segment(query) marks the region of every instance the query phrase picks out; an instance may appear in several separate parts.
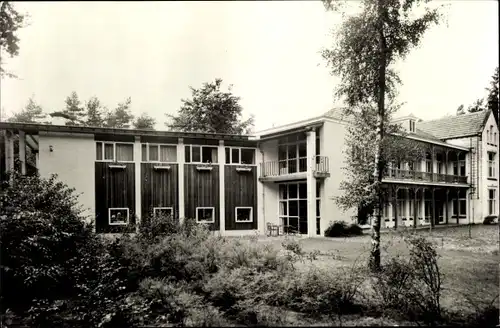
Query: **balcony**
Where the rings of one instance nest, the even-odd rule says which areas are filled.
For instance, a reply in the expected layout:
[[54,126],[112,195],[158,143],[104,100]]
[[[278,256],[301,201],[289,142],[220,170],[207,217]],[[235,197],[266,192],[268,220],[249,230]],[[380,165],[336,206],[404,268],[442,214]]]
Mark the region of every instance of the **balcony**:
[[[264,162],[259,164],[261,168],[260,181],[272,181],[295,180],[306,179],[306,174],[308,165],[307,157],[301,157],[299,158]],[[330,176],[329,171],[329,164],[328,157],[324,156],[314,156],[315,168],[314,166],[313,175],[316,178],[325,178]]]
[[438,183],[457,184],[467,184],[467,176],[450,175],[446,174],[424,172],[411,170],[407,170],[401,169],[394,168],[390,169],[386,169],[384,176],[384,180],[406,180],[414,182]]

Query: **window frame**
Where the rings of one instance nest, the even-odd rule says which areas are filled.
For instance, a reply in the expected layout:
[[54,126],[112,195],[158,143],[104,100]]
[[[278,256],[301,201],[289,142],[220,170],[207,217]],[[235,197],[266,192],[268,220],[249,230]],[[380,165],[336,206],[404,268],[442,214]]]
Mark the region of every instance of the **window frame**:
[[[126,142],[104,141],[96,141],[95,144],[95,154],[96,156],[95,161],[98,162],[119,163],[134,163],[135,161],[135,156],[134,152],[135,148],[135,143],[131,142]],[[117,160],[116,151],[117,146],[116,148],[117,143],[119,145],[132,145],[132,160],[130,161]],[[107,144],[112,144],[113,146],[113,159],[105,159],[105,145]],[[97,160],[97,145],[98,143],[102,144],[101,155],[101,160]]]
[[[496,207],[496,189],[490,189],[489,187],[488,192],[488,215],[495,215],[497,214]],[[493,198],[491,198],[491,196],[490,192],[493,191]]]
[[[487,154],[488,158],[487,159],[488,167],[487,165],[488,173],[488,178],[496,178],[496,169],[495,171],[496,163],[496,153],[491,151],[488,151]],[[492,160],[490,160],[490,154],[494,155]]]
[[[195,212],[196,222],[199,223],[207,224],[211,224],[215,223],[215,207],[196,207]],[[198,210],[200,210],[201,209],[211,209],[212,211],[212,221],[200,221],[198,217]]]
[[[108,225],[115,226],[125,226],[129,225],[130,221],[130,212],[129,208],[118,208],[112,207],[114,208],[108,208]],[[112,223],[111,220],[111,211],[114,210],[126,210],[127,214],[127,218],[126,222],[116,222]]]
[[[212,149],[216,148],[218,152],[217,146],[209,145],[186,144],[185,144],[184,147],[184,155],[186,152],[186,147],[189,147],[189,163],[184,157],[184,162],[187,164],[219,164],[220,160],[219,156],[217,154],[217,161],[215,162],[203,162],[203,148],[210,148]],[[199,147],[200,149],[200,161],[193,162],[193,147]]]
[[[253,207],[251,206],[238,206],[236,207],[235,208],[235,222],[238,223],[252,223],[254,222],[253,213]],[[250,219],[251,220],[243,220],[245,221],[238,220],[238,210],[240,209],[250,209],[250,215],[249,213]]]
[[[256,164],[256,148],[252,147],[242,147],[228,146],[224,146],[224,165],[228,165],[247,166],[255,166]],[[253,164],[245,164],[241,163],[242,156],[242,149],[248,149],[253,150]],[[233,149],[238,149],[239,159],[238,163],[233,163],[232,158],[233,152],[232,154]],[[229,163],[227,163],[228,158],[227,157],[226,149],[229,149]]]
[[170,210],[171,214],[169,215],[172,217],[174,216],[174,212],[173,207],[153,207],[153,215],[156,216],[157,216],[156,211],[159,210]]
[[[141,162],[144,163],[169,163],[174,164],[178,162],[177,148],[177,144],[173,144],[155,143],[141,143]],[[164,146],[175,147],[176,149],[176,161],[168,161],[164,162],[160,160],[161,156],[160,155],[160,146]],[[155,160],[150,160],[150,146],[155,146],[157,147],[158,155],[158,160],[154,161]],[[142,150],[143,152],[143,145],[146,145],[146,161],[143,161]]]

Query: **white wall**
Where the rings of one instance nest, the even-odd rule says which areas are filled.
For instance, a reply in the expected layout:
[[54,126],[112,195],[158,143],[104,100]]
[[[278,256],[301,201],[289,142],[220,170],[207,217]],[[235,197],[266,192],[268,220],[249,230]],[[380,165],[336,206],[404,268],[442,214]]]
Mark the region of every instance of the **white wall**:
[[330,176],[324,180],[322,191],[321,206],[321,234],[328,226],[330,221],[342,220],[348,222],[352,222],[352,216],[356,214],[356,208],[346,212],[342,211],[336,204],[334,198],[343,194],[339,187],[341,182],[345,177],[345,172],[344,170],[346,157],[344,152],[346,148],[345,143],[345,138],[347,131],[347,127],[345,123],[341,123],[326,121],[320,131],[320,154],[329,158],[329,168]]
[[[499,175],[498,164],[499,160],[498,143],[498,137],[499,133],[497,124],[492,113],[490,113],[485,125],[484,129],[482,133],[482,141],[481,145],[482,150],[481,155],[482,155],[481,164],[484,169],[482,171],[482,180],[481,178],[482,185],[480,198],[481,197],[483,201],[481,202],[482,214],[481,220],[488,215],[488,197],[489,199],[488,190],[491,189],[496,189],[496,214],[499,215],[499,196],[498,183]],[[496,152],[496,165],[495,163],[496,174],[495,179],[488,179],[488,152]],[[497,134],[496,145],[492,145],[488,143],[487,131],[490,130],[490,126],[493,126],[493,132]]]
[[[278,196],[279,188],[278,184],[271,182],[263,183],[259,181],[258,184],[260,184],[262,188],[257,188],[257,190],[263,194],[257,199],[262,199],[262,202],[258,202],[259,212],[263,212],[263,217],[259,221],[259,231],[266,231],[267,227],[267,223],[280,224],[278,213]],[[261,159],[263,162],[278,161],[278,140],[276,139],[261,142],[260,150],[262,151]]]
[[[84,215],[88,216],[89,221],[92,221],[95,214],[95,153],[96,155],[94,136],[87,134],[49,133],[39,132],[39,171],[41,176],[47,178],[52,174],[58,174],[58,179],[74,189],[79,195],[78,199],[84,210]],[[53,152],[50,151],[50,146],[52,146]]]

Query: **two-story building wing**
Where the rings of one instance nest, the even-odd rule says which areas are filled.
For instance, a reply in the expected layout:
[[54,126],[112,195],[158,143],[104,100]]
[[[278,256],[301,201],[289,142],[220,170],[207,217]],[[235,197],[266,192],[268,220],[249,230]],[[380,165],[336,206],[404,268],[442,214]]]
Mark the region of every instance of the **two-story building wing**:
[[[2,172],[15,168],[24,174],[37,171],[43,178],[53,174],[80,194],[80,200],[89,219],[95,223],[96,232],[134,232],[138,222],[152,214],[167,214],[179,219],[190,217],[225,235],[266,233],[270,225],[278,225],[283,232],[296,231],[309,236],[322,236],[329,222],[337,220],[356,221],[356,208],[344,213],[335,203],[334,198],[340,195],[339,184],[344,179],[345,149],[344,140],[349,122],[337,108],[318,117],[266,130],[250,136],[64,126],[0,122],[2,137],[0,148]],[[423,160],[416,163],[394,163],[385,171],[384,185],[389,191],[390,197],[384,209],[383,228],[423,225],[481,223],[486,215],[498,215],[498,183],[497,176],[498,128],[490,111],[424,122],[412,116],[397,120],[409,131],[407,137],[425,144],[427,150]]]

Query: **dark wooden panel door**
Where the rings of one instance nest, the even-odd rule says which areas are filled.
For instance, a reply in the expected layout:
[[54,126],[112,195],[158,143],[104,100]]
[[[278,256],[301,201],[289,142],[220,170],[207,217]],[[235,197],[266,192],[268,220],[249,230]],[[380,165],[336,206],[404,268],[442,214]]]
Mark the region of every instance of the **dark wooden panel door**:
[[[233,165],[226,165],[224,170],[225,174],[224,182],[225,186],[225,230],[250,230],[258,228],[257,217],[257,203],[256,205],[257,180],[256,167],[244,167],[250,171],[242,170],[241,167]],[[247,222],[243,222],[247,219],[248,209],[246,208],[252,208],[251,221]],[[239,217],[237,222],[236,213],[237,215],[236,209],[237,207],[241,208]]]
[[[95,193],[96,223],[96,232],[100,233],[125,232],[135,232],[135,168],[133,163],[119,164],[125,168],[110,168],[109,163],[103,162],[95,162]],[[115,208],[128,209],[128,220],[127,224],[114,225],[109,223],[109,208]]]
[[218,165],[211,165],[211,170],[198,169],[199,164],[184,164],[184,176],[185,214],[186,218],[196,218],[196,209],[202,207],[206,209],[200,210],[201,214],[206,215],[208,208],[213,208],[213,223],[209,224],[210,230],[220,230],[219,197],[219,169]]
[[144,219],[153,214],[153,209],[156,207],[171,207],[175,218],[178,218],[178,164],[168,164],[169,169],[155,169],[154,167],[159,164],[149,163],[141,163],[141,209],[142,218]]

